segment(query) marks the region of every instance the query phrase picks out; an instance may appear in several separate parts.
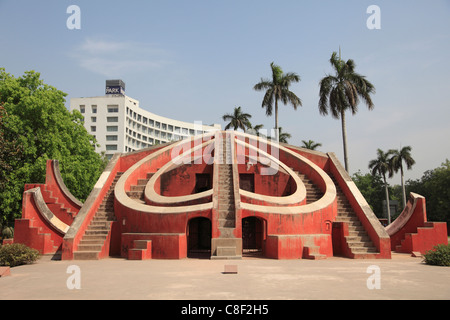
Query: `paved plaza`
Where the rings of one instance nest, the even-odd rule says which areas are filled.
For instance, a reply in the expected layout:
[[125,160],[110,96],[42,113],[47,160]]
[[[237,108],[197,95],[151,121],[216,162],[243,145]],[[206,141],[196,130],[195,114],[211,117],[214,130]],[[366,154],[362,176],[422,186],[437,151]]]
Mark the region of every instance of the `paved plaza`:
[[[268,299],[287,300],[359,299],[377,300],[392,299],[396,300],[411,299],[450,299],[450,267],[430,266],[422,263],[422,259],[394,253],[392,260],[356,260],[335,257],[322,260],[279,260],[252,258],[244,258],[240,260],[220,260],[198,259],[133,261],[117,258],[112,258],[96,261],[52,261],[49,256],[44,256],[36,264],[13,267],[10,276],[0,278],[0,300],[13,299],[29,300],[36,299],[54,300],[93,299],[123,300],[136,299],[165,300],[264,300]],[[224,272],[226,265],[237,265],[237,273],[228,274]],[[75,275],[79,275],[76,281],[72,281]],[[80,284],[79,289],[73,284]]]

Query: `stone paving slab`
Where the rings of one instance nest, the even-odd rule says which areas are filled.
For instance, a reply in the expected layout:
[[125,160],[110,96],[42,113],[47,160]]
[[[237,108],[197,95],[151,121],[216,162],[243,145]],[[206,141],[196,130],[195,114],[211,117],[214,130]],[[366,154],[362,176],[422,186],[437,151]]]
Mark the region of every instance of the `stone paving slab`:
[[50,257],[44,256],[35,264],[11,268],[11,276],[0,278],[0,300],[16,299],[23,300],[75,300],[79,299],[124,300],[136,299],[157,300],[300,300],[313,300],[388,300],[421,299],[446,300],[450,299],[450,267],[430,266],[422,263],[422,259],[394,253],[392,260],[357,260],[335,257],[322,260],[281,260],[249,258],[232,261],[238,273],[225,273],[223,268],[231,262],[224,260],[194,259],[172,260],[154,260],[134,261],[118,258],[112,258],[96,261],[51,261]]

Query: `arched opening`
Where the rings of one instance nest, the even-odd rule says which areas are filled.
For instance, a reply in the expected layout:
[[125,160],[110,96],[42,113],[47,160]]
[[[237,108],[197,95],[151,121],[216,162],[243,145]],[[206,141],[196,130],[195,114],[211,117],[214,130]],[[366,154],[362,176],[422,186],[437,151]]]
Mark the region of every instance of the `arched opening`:
[[265,220],[254,217],[248,217],[243,219],[242,220],[242,237],[243,251],[243,255],[250,256],[264,255],[265,233]]
[[193,258],[210,258],[211,254],[211,248],[212,228],[211,221],[207,218],[200,217],[191,219],[188,223],[187,232],[187,256]]

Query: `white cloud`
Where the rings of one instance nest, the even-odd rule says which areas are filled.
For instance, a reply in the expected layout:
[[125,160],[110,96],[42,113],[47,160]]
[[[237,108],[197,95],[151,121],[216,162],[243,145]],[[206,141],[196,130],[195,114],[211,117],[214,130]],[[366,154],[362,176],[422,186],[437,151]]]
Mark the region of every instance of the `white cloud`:
[[128,41],[121,41],[88,37],[69,54],[72,58],[78,61],[79,66],[89,71],[108,77],[117,77],[132,73],[143,72],[153,69],[162,67],[170,63],[170,54],[166,51],[152,44]]

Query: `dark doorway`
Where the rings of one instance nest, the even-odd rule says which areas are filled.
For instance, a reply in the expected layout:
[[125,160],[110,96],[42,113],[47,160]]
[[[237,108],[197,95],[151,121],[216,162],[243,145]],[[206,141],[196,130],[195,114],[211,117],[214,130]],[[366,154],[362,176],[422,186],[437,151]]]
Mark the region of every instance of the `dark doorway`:
[[264,241],[264,221],[258,218],[254,217],[247,217],[242,220],[242,234],[243,250],[243,254],[248,255],[259,255],[263,253]]
[[210,258],[211,252],[211,244],[212,230],[211,221],[206,218],[194,218],[189,221],[187,231],[187,237],[188,251],[187,253],[188,257],[203,258]]
[[255,188],[254,178],[254,174],[240,174],[239,177],[240,185],[240,189],[251,192],[254,192]]
[[196,174],[196,178],[195,193],[198,193],[206,191],[212,188],[211,175],[209,174]]

